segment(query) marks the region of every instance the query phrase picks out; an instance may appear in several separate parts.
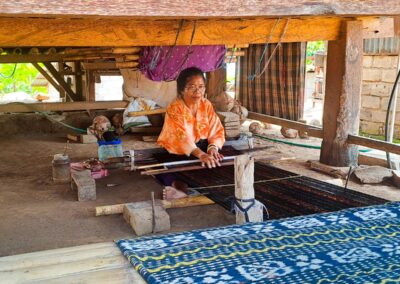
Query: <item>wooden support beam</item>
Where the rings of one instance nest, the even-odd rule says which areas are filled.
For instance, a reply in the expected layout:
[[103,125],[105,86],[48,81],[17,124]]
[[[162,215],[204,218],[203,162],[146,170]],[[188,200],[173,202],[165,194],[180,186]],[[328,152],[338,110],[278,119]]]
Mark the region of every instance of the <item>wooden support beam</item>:
[[32,64],[47,80],[58,92],[60,89],[60,87],[48,73],[37,63],[32,63]]
[[326,86],[323,117],[323,138],[320,156],[320,162],[326,164],[334,166],[348,166],[357,164],[358,160],[358,150],[357,146],[347,143],[347,138],[349,134],[358,135],[361,93],[363,45],[362,30],[362,21],[351,21],[343,23],[343,37],[339,40],[329,42],[328,46]]
[[253,206],[251,200],[255,198],[255,194],[253,185],[254,183],[254,159],[248,155],[241,155],[236,157],[234,162],[235,176],[235,197],[238,204],[244,209],[248,209],[248,212],[236,211],[236,224],[242,224],[246,222],[252,222],[263,221],[263,210]]
[[58,83],[66,92],[73,101],[78,101],[79,98],[78,97],[72,90],[69,85],[65,82],[64,78],[58,72],[51,63],[47,62],[43,62],[46,68],[51,74]]
[[304,124],[304,123],[289,120],[272,116],[257,113],[253,112],[249,112],[248,117],[250,119],[252,119],[267,123],[278,125],[289,128],[295,129],[300,131],[307,132],[309,136],[321,138],[323,138],[323,132],[322,128]]
[[353,135],[349,135],[348,134],[347,143],[357,145],[368,147],[374,149],[380,150],[400,155],[400,146],[399,144],[395,144],[384,141],[374,139],[370,138]]
[[102,62],[86,63],[82,63],[83,69],[88,70],[105,70],[133,68],[137,68],[140,64],[136,61],[131,61],[133,62]]
[[82,71],[81,66],[81,62],[74,62],[74,66],[75,84],[75,92],[78,97],[79,97],[79,101],[83,101],[84,100],[83,89]]
[[36,103],[28,104],[18,103],[0,104],[0,113],[3,112],[18,113],[35,112],[66,111],[88,110],[111,109],[117,109],[126,108],[130,102],[122,101],[103,101],[101,102],[78,102],[56,103]]
[[[92,18],[76,19],[16,18],[0,18],[0,46],[5,47],[22,46],[26,47],[55,46],[103,46],[145,46],[174,45],[177,31],[180,30],[176,45],[187,45],[191,43],[195,45],[265,43],[268,38],[270,43],[279,42],[286,25],[286,20],[280,20],[268,18],[242,19],[214,19],[186,20],[180,29],[181,20],[162,19],[157,21],[151,20],[141,20],[106,18],[100,19]],[[337,40],[340,35],[340,25],[344,18],[334,17],[315,17],[311,18],[300,18],[290,19],[281,42],[299,42],[321,40]],[[372,31],[371,35],[383,37],[393,35],[393,28],[388,35],[388,23],[383,27],[379,18],[375,17],[362,18],[364,32]],[[193,41],[191,40],[194,27],[195,26]],[[11,34],[8,27],[14,27]],[[269,33],[273,30],[273,34],[269,38]],[[393,27],[393,19],[388,19],[392,22],[391,27]]]
[[92,102],[96,101],[95,96],[95,76],[93,71],[91,70],[87,72],[87,78],[88,94],[87,101]]
[[107,6],[101,1],[93,1],[77,2],[73,0],[66,0],[61,3],[56,1],[25,0],[23,1],[4,1],[0,2],[0,16],[17,16],[56,17],[64,18],[69,17],[79,18],[83,17],[94,16],[133,17],[163,18],[168,17],[184,18],[203,17],[233,17],[276,16],[302,16],[306,15],[310,16],[317,15],[327,16],[344,15],[371,15],[375,14],[384,15],[393,15],[400,14],[400,3],[396,0],[375,0],[361,1],[337,0],[333,1],[329,0],[289,0],[271,1],[255,0],[251,1],[235,0],[224,0],[220,1],[215,5],[210,5],[209,0],[202,0],[196,1],[196,5],[185,5],[186,3],[180,1],[172,0],[163,1],[161,4],[156,1],[143,1],[127,0],[123,1],[123,8],[120,0],[113,0],[107,1]]
[[206,88],[207,98],[212,100],[213,97],[219,95],[224,89],[226,85],[226,78],[227,80],[226,73],[226,68],[223,67],[219,69],[211,72],[207,72],[207,84]]

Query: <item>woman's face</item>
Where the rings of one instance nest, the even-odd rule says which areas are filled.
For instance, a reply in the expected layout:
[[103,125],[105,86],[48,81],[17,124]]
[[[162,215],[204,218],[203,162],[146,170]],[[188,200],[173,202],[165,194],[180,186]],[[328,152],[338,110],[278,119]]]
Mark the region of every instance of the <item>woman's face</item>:
[[189,78],[184,89],[182,93],[183,98],[186,103],[187,104],[191,104],[199,102],[202,97],[204,96],[205,92],[205,84],[204,80],[201,76],[197,76],[197,75]]

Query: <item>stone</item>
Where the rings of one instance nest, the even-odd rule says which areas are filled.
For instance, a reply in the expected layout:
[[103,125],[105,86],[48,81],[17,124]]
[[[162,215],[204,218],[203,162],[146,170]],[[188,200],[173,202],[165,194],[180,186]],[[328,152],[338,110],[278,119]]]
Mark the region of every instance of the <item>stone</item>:
[[361,103],[362,107],[367,108],[375,109],[379,109],[380,107],[380,97],[372,96],[362,96],[362,100]]
[[381,69],[368,68],[364,68],[362,73],[362,77],[363,81],[381,81],[382,71]]
[[[308,139],[309,137],[307,132],[306,131],[298,130],[298,136],[303,139]],[[305,124],[307,124],[307,121],[303,119],[301,119],[297,121]]]
[[393,173],[392,180],[393,184],[399,188],[400,188],[400,170],[393,170],[392,173]]
[[261,134],[262,132],[262,127],[260,123],[256,122],[252,122],[249,126],[249,131],[254,134]]
[[365,56],[367,55],[363,56],[363,67],[372,67],[373,61],[373,56]]
[[393,83],[395,82],[396,76],[397,74],[396,69],[389,69],[387,70],[382,70],[382,81],[386,82]]
[[280,131],[282,135],[286,138],[290,138],[292,139],[297,137],[298,132],[297,130],[284,127],[282,127]]
[[361,121],[360,124],[360,130],[363,132],[374,135],[382,135],[383,133],[383,127],[384,127],[383,123],[378,123],[365,121]]
[[392,64],[391,57],[387,56],[374,56],[373,63],[373,65],[371,66],[378,68],[391,68],[391,62]]
[[[141,235],[149,234],[153,232],[153,222],[152,201],[144,201],[142,202],[137,202],[125,204],[123,211],[123,216],[127,223],[131,225],[137,236],[143,236]],[[168,214],[162,205],[161,200],[155,200],[155,223],[154,232],[159,232],[163,231],[170,230],[171,227],[170,222],[170,218]]]
[[369,184],[375,184],[380,183],[384,181],[384,179],[391,178],[393,175],[391,170],[387,168],[379,166],[361,166],[354,170],[354,175],[362,182],[360,183]]
[[73,171],[71,174],[71,188],[77,190],[78,201],[87,201],[96,200],[96,187],[95,180],[92,178],[90,170],[86,170],[82,171]]

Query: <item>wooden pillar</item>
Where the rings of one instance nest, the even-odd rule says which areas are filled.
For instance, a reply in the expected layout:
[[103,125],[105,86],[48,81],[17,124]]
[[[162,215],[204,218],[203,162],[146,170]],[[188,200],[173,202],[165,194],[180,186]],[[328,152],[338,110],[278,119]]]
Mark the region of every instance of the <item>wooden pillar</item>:
[[82,78],[82,74],[81,63],[79,60],[78,62],[74,62],[75,81],[75,92],[76,94],[80,99],[82,101],[84,100],[83,89]]
[[226,81],[226,68],[223,67],[219,69],[208,73],[207,74],[207,84],[206,88],[207,98],[210,99],[214,96],[219,94],[225,89]]
[[348,134],[357,135],[359,130],[360,105],[362,76],[363,36],[362,21],[347,21],[342,23],[342,37],[338,40],[329,42],[328,46],[325,99],[324,103],[323,124],[323,138],[320,156],[320,162],[326,164],[334,166],[348,166],[357,164],[358,156],[358,146],[347,143]]
[[[263,209],[258,206],[252,206],[253,203],[249,200],[254,200],[255,196],[254,187],[253,188],[254,180],[254,159],[248,155],[241,155],[236,157],[234,162],[235,174],[235,198],[237,199],[237,203],[244,209],[249,208],[247,212],[249,222],[254,222],[263,221]],[[237,209],[236,214],[236,224],[242,224],[246,222],[246,214]]]
[[87,72],[88,76],[86,77],[88,78],[87,82],[88,90],[88,95],[87,100],[93,102],[95,101],[95,80],[94,71],[92,70],[88,71]]

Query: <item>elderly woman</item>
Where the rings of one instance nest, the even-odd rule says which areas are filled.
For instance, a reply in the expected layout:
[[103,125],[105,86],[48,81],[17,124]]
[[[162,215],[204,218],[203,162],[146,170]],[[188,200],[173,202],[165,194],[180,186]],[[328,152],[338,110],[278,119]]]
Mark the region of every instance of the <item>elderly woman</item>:
[[[210,168],[220,166],[223,157],[219,152],[225,142],[224,129],[210,102],[204,97],[205,91],[205,78],[203,72],[197,68],[187,68],[181,72],[177,79],[177,90],[178,94],[177,99],[168,106],[164,124],[162,131],[158,139],[157,143],[163,147],[170,153],[180,155],[194,156],[201,160],[202,165]],[[208,145],[206,150],[200,149],[200,145],[204,140]]]

